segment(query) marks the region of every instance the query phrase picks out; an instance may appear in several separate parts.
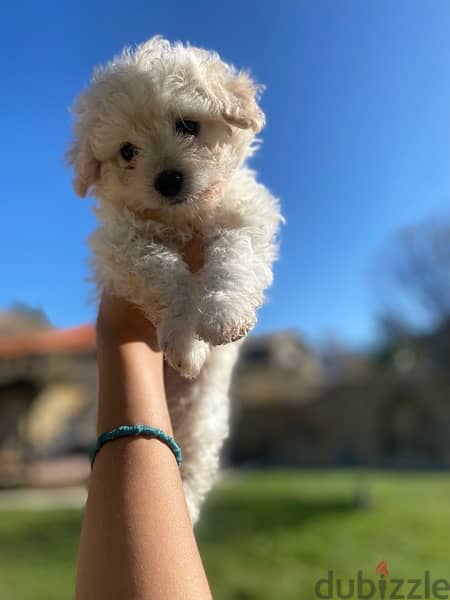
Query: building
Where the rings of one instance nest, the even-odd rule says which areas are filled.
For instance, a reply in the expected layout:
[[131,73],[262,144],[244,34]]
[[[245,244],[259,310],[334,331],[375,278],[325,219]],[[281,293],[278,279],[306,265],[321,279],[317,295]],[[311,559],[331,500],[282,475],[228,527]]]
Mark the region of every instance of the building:
[[77,453],[86,454],[94,436],[95,418],[96,367],[95,360],[95,332],[93,326],[85,325],[77,328],[62,330],[51,328],[42,328],[0,338],[0,482],[4,485],[23,482],[34,477],[33,465],[37,466],[39,462]]

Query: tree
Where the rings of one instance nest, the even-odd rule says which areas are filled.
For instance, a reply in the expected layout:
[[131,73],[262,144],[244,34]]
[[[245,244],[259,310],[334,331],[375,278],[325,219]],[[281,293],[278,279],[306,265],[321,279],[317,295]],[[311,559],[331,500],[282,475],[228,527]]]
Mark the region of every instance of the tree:
[[0,337],[13,335],[36,329],[49,328],[50,324],[45,314],[42,310],[33,308],[26,305],[17,303],[5,310],[0,310]]
[[[378,319],[382,336],[382,342],[378,357],[383,364],[390,364],[398,358],[400,352],[407,350],[416,357],[417,363],[448,367],[450,363],[450,221],[426,221],[400,231],[395,237],[384,262],[384,272],[388,276],[390,296],[389,308],[383,310]],[[428,331],[419,332],[420,328],[416,326],[421,313],[425,313]]]
[[417,302],[428,314],[437,326],[450,320],[450,222],[439,223],[428,221],[404,230],[399,233],[396,240],[393,255],[392,272],[398,283],[411,300]]

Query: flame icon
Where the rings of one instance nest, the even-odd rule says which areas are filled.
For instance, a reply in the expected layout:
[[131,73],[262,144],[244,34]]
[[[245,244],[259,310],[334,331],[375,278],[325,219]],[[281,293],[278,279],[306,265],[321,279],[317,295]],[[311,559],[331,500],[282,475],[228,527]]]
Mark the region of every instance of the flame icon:
[[388,569],[387,564],[384,559],[376,566],[376,574],[384,575],[387,577],[389,577],[389,573]]

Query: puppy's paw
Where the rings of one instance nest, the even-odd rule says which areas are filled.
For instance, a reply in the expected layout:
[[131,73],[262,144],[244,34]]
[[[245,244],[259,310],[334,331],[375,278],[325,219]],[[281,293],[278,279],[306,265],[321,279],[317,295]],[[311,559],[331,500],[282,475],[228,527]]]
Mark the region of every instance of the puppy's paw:
[[192,339],[189,344],[176,343],[172,345],[171,343],[167,344],[166,349],[164,352],[169,364],[184,377],[191,379],[196,378],[199,374],[210,352],[209,344],[199,339]]
[[254,317],[252,320],[231,322],[218,319],[215,322],[206,324],[202,323],[199,325],[198,332],[199,337],[204,341],[208,341],[211,345],[215,346],[227,344],[238,340],[242,338],[254,327],[256,320]]
[[185,332],[174,330],[166,332],[161,327],[158,333],[160,347],[171,367],[184,377],[191,379],[198,376],[210,352],[210,348],[209,344]]
[[197,333],[201,339],[215,346],[230,343],[238,340],[244,337],[254,326],[256,322],[256,317],[253,311],[247,309],[238,311],[235,307],[230,311],[230,303],[222,301],[221,296],[217,295],[212,298],[201,307],[201,314],[197,328]]

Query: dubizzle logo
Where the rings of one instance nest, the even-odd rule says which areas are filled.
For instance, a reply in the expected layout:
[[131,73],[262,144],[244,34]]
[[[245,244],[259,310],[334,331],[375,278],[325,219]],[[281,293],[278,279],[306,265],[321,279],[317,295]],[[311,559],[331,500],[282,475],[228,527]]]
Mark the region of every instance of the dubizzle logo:
[[334,571],[328,571],[327,577],[317,581],[314,588],[316,597],[320,599],[334,600],[338,599],[377,600],[450,600],[450,580],[442,578],[433,579],[429,570],[426,570],[421,578],[407,578],[409,579],[391,577],[386,561],[383,559],[376,565],[375,572],[378,578],[365,577],[362,570],[357,571],[356,577],[346,580],[336,577]]
[[389,577],[389,573],[386,562],[383,560],[377,565],[376,570],[376,574],[384,575],[387,577]]

